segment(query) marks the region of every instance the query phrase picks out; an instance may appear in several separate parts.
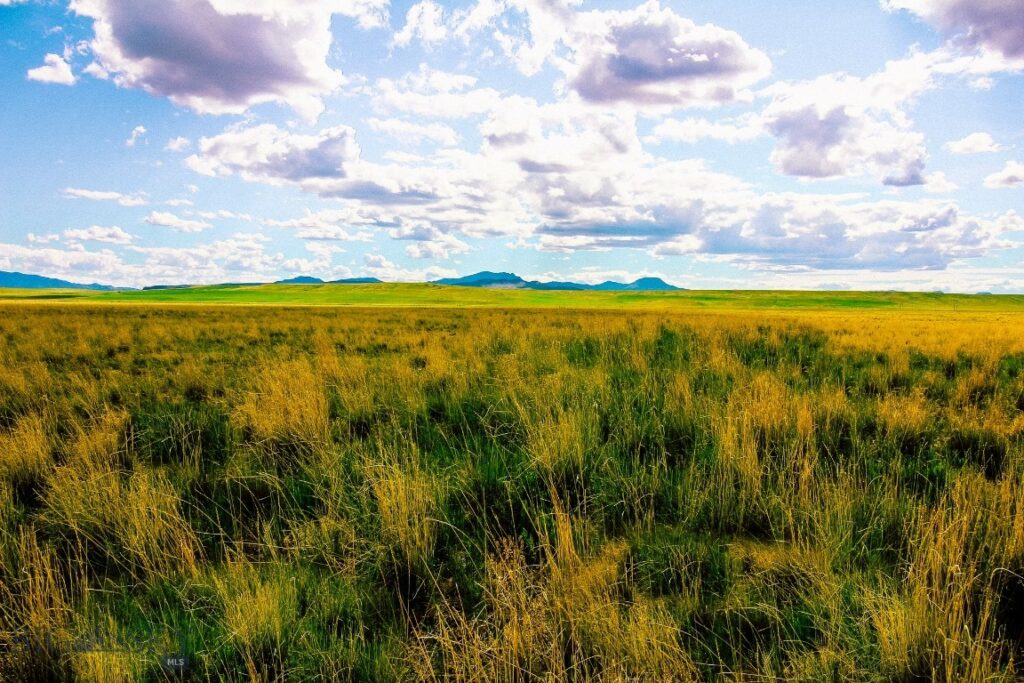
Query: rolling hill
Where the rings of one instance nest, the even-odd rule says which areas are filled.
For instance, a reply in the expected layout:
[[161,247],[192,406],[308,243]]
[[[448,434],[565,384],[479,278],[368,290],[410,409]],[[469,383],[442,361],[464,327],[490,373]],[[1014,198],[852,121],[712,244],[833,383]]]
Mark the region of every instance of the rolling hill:
[[78,289],[102,291],[111,291],[117,289],[112,286],[93,283],[89,284],[77,283],[55,278],[17,272],[0,271],[0,288],[29,289]]

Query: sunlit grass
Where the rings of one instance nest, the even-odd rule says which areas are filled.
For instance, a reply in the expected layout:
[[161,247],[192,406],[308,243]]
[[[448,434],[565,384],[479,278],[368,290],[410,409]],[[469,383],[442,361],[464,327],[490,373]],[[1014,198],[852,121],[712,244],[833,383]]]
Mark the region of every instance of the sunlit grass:
[[[619,310],[534,308],[524,293],[521,308],[485,308],[494,292],[444,294],[478,300],[479,308],[315,308],[118,305],[16,303],[0,311],[0,680],[163,680],[156,650],[189,652],[196,680],[658,681],[719,680],[1012,681],[1024,673],[1024,318],[1009,301],[880,294],[804,297],[689,293],[638,302],[608,298]],[[79,647],[84,636],[113,644],[102,652]],[[372,288],[344,296],[383,297]]]

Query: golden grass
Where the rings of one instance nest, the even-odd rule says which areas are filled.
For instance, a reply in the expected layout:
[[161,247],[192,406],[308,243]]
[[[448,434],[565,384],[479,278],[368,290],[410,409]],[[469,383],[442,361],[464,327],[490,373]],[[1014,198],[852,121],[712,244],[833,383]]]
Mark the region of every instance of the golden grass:
[[653,680],[684,681],[697,680],[697,671],[678,641],[678,634],[664,608],[654,601],[642,600],[627,605],[623,600],[625,547],[622,543],[612,544],[595,553],[577,550],[572,521],[564,512],[556,514],[554,538],[548,539],[546,559],[539,568],[527,565],[521,548],[511,542],[500,543],[497,553],[487,558],[485,592],[491,618],[472,622],[459,612],[443,608],[436,633],[421,633],[411,656],[418,666],[417,677],[422,680],[440,680],[436,671],[423,667],[432,649],[440,653],[444,681],[530,681],[542,676],[554,680],[589,680],[599,671],[601,681]]
[[1012,681],[1024,670],[1024,318],[1010,313],[735,311],[647,312],[370,309],[315,309],[5,307],[0,331],[10,343],[0,352],[0,646],[28,636],[53,648],[0,647],[0,680],[161,680],[152,652],[127,645],[106,653],[72,651],[83,630],[121,643],[150,628],[164,648],[178,648],[172,633],[185,632],[199,680],[664,681],[863,680]]
[[30,414],[21,418],[9,433],[0,433],[0,478],[14,485],[27,485],[42,479],[52,464],[45,421],[41,415]]
[[420,467],[415,446],[409,445],[407,454],[383,455],[382,459],[364,465],[365,472],[379,516],[380,529],[383,537],[403,560],[411,565],[420,565],[429,561],[435,540],[442,489],[433,476]]
[[122,565],[138,576],[157,576],[177,572],[195,572],[200,551],[194,531],[181,515],[177,493],[160,471],[138,471],[129,473],[120,467],[124,460],[124,414],[109,413],[91,428],[82,428],[73,443],[66,463],[55,467],[50,471],[46,482],[44,520],[71,543],[82,544],[105,556],[109,562]]
[[328,435],[328,412],[327,399],[320,376],[308,360],[297,360],[283,363],[265,362],[254,372],[255,379],[252,388],[244,393],[235,412],[237,421],[256,445],[273,449],[274,445],[309,450],[324,445]]

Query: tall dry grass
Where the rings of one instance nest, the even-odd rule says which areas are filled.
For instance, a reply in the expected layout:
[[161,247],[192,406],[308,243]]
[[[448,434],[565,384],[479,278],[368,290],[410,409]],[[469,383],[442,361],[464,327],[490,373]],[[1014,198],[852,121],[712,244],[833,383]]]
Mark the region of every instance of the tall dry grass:
[[[1022,677],[1024,593],[1024,322],[1009,314],[703,313],[495,310],[48,307],[19,305],[0,319],[0,521],[0,680],[164,680],[150,644],[191,653],[196,680],[407,680],[506,681],[761,680],[1010,681]],[[108,653],[75,649],[84,634],[114,644]]]

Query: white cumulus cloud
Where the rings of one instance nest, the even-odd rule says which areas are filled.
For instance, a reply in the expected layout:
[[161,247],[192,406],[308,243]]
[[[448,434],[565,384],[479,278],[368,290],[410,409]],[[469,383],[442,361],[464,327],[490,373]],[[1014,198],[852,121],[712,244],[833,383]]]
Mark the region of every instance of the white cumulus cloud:
[[992,189],[1016,187],[1024,184],[1024,163],[1016,161],[1008,161],[1002,170],[987,176],[984,182],[985,186]]
[[639,104],[660,104],[678,106],[705,105],[735,101],[744,97],[745,89],[770,74],[771,64],[767,55],[747,44],[738,33],[710,24],[700,25],[651,0],[633,10],[619,12],[597,11],[581,13],[575,25],[570,85],[587,101],[602,103],[624,101]]
[[424,0],[412,6],[407,12],[405,24],[402,29],[393,36],[392,44],[401,47],[407,47],[415,37],[423,43],[429,45],[441,42],[448,36],[448,30],[444,18],[444,11],[441,6],[429,0]]
[[955,154],[965,155],[1000,151],[1004,148],[997,144],[990,134],[983,132],[977,132],[968,135],[959,140],[947,142],[944,147],[949,151]]
[[70,86],[75,84],[76,78],[69,64],[63,56],[51,53],[44,56],[44,65],[30,69],[26,73],[28,79],[45,83],[57,84]]
[[134,147],[137,142],[147,133],[147,129],[141,125],[137,125],[131,132],[125,143],[127,147]]
[[999,52],[1009,58],[1024,58],[1024,9],[1017,0],[882,0],[883,6],[890,10],[902,9],[911,11],[942,30],[958,35],[969,44],[983,46]]
[[666,140],[692,143],[707,139],[719,140],[730,144],[755,139],[765,133],[760,117],[754,114],[749,114],[737,119],[721,121],[711,121],[705,118],[665,119],[656,125],[652,133],[645,141],[658,142]]
[[70,9],[81,16],[92,18],[95,36],[89,44],[97,66],[90,73],[111,77],[120,87],[139,88],[201,113],[240,113],[262,102],[283,102],[309,121],[323,112],[322,98],[345,82],[342,73],[326,64],[332,44],[331,18],[338,13],[356,17],[363,26],[381,25],[386,17],[386,2],[373,0],[299,0],[292,2],[225,0],[167,0],[163,2],[139,2],[135,0],[71,0]]
[[213,227],[210,223],[182,218],[169,212],[163,212],[153,211],[143,220],[148,224],[156,226],[167,227],[179,232],[192,233],[196,233]]
[[130,195],[113,191],[101,191],[70,187],[64,189],[63,193],[65,197],[75,199],[85,199],[95,201],[113,201],[124,207],[130,207],[146,205],[147,201],[143,195],[139,194]]
[[128,233],[119,227],[115,226],[108,227],[98,226],[90,226],[92,227],[81,229],[70,229],[63,232],[63,238],[67,241],[89,241],[123,245],[133,242],[134,236]]
[[168,140],[165,146],[165,151],[179,152],[188,149],[191,145],[191,141],[185,137],[179,136]]
[[198,144],[199,152],[186,159],[186,164],[198,173],[214,176],[224,176],[236,173],[247,179],[268,182],[298,182],[318,178],[340,178],[346,175],[346,166],[358,159],[359,151],[353,130],[344,126],[323,129],[314,134],[307,135],[292,133],[270,124],[230,129],[217,136],[201,138]]
[[449,277],[454,277],[458,274],[452,269],[433,266],[421,269],[407,269],[399,266],[380,254],[366,254],[363,260],[364,265],[363,270],[366,274],[387,281],[426,281]]

